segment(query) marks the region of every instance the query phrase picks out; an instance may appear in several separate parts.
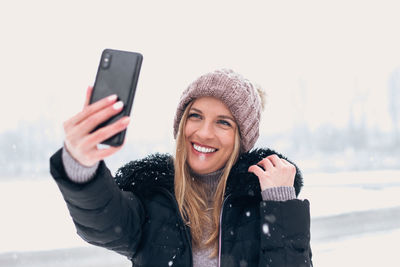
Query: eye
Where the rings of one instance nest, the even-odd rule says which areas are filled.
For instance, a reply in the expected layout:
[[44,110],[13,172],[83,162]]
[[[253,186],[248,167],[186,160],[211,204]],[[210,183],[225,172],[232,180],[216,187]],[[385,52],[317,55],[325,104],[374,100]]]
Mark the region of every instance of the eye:
[[218,123],[224,125],[224,126],[228,126],[231,127],[232,126],[231,123],[227,122],[229,121],[223,120],[219,120]]
[[188,119],[189,118],[201,119],[201,115],[197,113],[191,113],[188,115]]

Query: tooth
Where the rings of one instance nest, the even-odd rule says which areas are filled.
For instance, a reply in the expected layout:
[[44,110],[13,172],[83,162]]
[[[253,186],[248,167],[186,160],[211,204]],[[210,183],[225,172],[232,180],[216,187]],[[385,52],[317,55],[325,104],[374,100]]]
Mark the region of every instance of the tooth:
[[215,151],[216,149],[202,147],[195,144],[193,144],[194,148],[198,151],[204,153],[210,153]]

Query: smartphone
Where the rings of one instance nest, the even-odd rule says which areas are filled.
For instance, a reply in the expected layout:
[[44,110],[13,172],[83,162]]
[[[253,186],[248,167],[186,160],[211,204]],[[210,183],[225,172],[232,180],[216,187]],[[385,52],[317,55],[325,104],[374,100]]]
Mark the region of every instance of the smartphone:
[[[117,94],[119,100],[123,102],[124,104],[123,110],[106,121],[100,124],[94,129],[91,131],[93,132],[100,128],[111,124],[124,116],[129,116],[131,111],[135,94],[143,58],[143,56],[139,53],[109,49],[105,49],[102,53],[96,76],[93,90],[90,101],[91,104],[112,94]],[[122,145],[125,137],[126,129],[103,141],[101,144],[113,146],[118,146]]]

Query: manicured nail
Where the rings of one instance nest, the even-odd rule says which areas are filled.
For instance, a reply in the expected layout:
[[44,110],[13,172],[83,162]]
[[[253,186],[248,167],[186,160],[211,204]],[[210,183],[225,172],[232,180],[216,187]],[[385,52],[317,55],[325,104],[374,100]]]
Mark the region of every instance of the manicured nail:
[[121,101],[116,102],[114,105],[113,103],[113,108],[116,110],[121,109],[123,106],[123,102]]
[[117,95],[116,94],[112,94],[114,95],[110,95],[107,99],[109,99],[107,100],[111,102],[117,99]]

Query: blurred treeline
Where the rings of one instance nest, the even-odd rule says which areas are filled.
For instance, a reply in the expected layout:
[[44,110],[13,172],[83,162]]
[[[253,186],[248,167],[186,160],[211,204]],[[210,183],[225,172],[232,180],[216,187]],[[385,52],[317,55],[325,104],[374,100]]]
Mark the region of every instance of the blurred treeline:
[[[344,129],[338,129],[330,125],[325,125],[311,132],[306,125],[298,125],[290,131],[274,135],[260,137],[258,145],[266,146],[284,154],[294,161],[306,171],[339,171],[385,169],[400,169],[400,146],[399,129],[393,128],[393,132],[383,132],[378,129],[370,129],[362,124],[357,127],[350,124]],[[21,176],[31,178],[39,178],[48,173],[48,166],[49,158],[56,150],[62,146],[62,139],[60,135],[55,136],[51,134],[56,127],[43,120],[35,123],[21,122],[17,128],[0,133],[0,177]],[[167,139],[161,143],[128,142],[123,149],[110,160],[110,164],[115,167],[129,160],[136,159],[157,151],[174,153],[172,145],[166,146]]]

